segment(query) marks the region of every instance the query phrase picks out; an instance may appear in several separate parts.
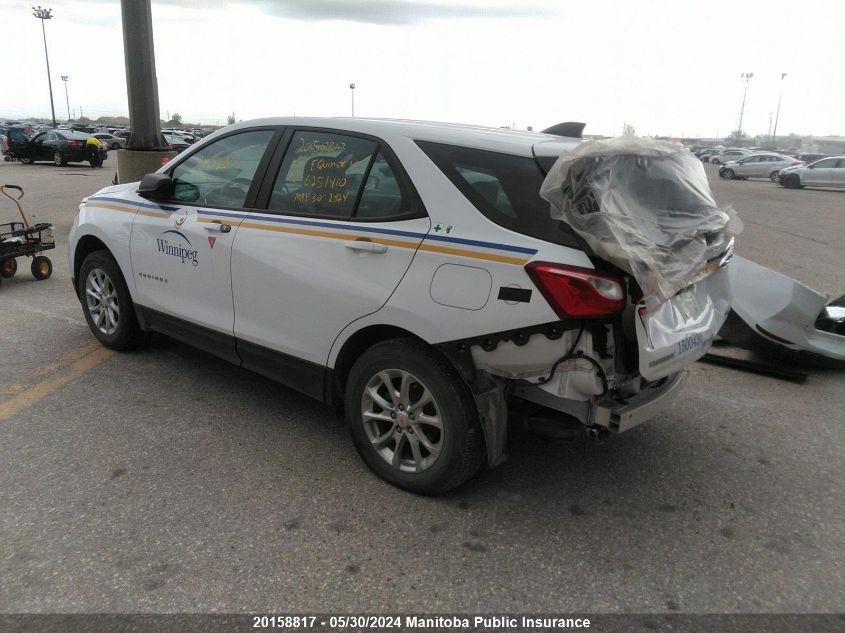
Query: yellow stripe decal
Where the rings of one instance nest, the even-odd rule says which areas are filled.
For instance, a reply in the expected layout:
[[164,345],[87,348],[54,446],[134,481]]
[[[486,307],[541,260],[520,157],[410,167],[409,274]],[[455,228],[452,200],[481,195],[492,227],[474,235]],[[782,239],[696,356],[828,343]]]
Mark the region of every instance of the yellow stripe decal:
[[138,208],[107,203],[95,202],[88,201],[85,206],[101,208],[134,214],[138,214],[151,217],[161,218],[165,218],[169,217],[169,214],[142,208]]
[[93,203],[89,201],[86,204],[87,207],[95,207],[108,209],[123,212],[135,214],[135,209],[133,208],[125,207],[112,204],[95,202]]
[[518,258],[495,254],[445,247],[424,243],[418,248],[421,250],[439,253],[455,255],[465,257],[498,262],[522,266],[529,260],[522,258]]
[[[417,249],[428,252],[444,254],[521,266],[529,260],[524,258],[443,246],[427,242],[423,239],[422,243],[415,242],[409,242],[367,235],[307,229],[297,227],[261,224],[247,221],[238,222],[226,219],[222,220],[245,228],[348,241],[365,239],[373,242],[401,248]],[[89,205],[124,212],[159,218],[168,218],[169,214],[143,208],[133,209],[105,203],[89,203]],[[221,223],[219,219],[207,218],[198,216],[197,221],[201,223]]]
[[[406,242],[379,237],[373,238],[368,236],[354,235],[282,226],[271,226],[249,222],[241,222],[241,228],[247,228],[333,239],[346,240],[366,239],[373,242],[403,248],[419,249],[425,251],[517,265],[524,265],[528,260],[524,258],[518,258],[495,254],[453,248],[430,244],[424,242],[418,246],[418,242]],[[200,219],[200,222],[212,222],[213,220]]]

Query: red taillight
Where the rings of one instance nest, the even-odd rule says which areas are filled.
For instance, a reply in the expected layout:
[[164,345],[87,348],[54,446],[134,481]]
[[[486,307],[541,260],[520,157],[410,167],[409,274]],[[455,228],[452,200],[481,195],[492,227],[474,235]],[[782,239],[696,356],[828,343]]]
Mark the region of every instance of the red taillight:
[[75,146],[79,146],[83,143],[81,141],[69,140],[68,139],[67,143],[68,146],[77,147]]
[[531,262],[525,267],[528,274],[550,305],[561,319],[605,316],[616,314],[625,307],[625,295],[621,281],[613,277],[588,269],[543,262]]

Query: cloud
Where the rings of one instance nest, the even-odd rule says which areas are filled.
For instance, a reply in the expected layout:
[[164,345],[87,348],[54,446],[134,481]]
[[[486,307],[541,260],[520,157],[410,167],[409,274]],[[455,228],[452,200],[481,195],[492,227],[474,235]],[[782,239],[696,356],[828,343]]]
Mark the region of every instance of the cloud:
[[[251,5],[270,15],[283,18],[307,21],[320,21],[341,20],[363,23],[393,25],[412,25],[431,20],[446,19],[489,18],[496,19],[540,17],[555,15],[556,11],[547,6],[531,3],[496,5],[490,2],[475,4],[464,2],[442,2],[399,0],[153,0],[154,4],[194,9],[231,9],[239,5]],[[100,3],[106,0],[93,0]]]
[[298,0],[279,2],[267,0],[259,3],[263,10],[275,16],[309,21],[342,20],[375,24],[406,25],[439,19],[541,17],[552,13],[548,8],[528,5],[506,7],[502,6],[484,6],[460,3],[410,2],[402,0]]

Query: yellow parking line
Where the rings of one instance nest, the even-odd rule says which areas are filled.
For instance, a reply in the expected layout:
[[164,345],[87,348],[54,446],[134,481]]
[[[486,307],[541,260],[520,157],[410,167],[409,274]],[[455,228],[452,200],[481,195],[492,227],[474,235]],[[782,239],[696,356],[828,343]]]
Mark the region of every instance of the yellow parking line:
[[2,388],[0,392],[0,423],[80,377],[109,358],[114,352],[94,342],[85,344],[68,352],[61,358],[37,369],[33,372],[34,376],[50,374],[53,375],[33,384],[18,382]]

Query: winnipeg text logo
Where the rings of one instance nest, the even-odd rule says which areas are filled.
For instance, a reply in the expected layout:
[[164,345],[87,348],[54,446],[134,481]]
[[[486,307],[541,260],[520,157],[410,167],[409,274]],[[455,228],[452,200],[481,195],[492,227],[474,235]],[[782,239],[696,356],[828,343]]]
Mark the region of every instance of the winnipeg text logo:
[[[189,239],[181,232],[174,230],[168,230],[163,232],[157,240],[158,252],[162,254],[174,257],[181,259],[181,263],[191,262],[194,267],[198,266],[198,251],[193,249]],[[174,235],[185,244],[178,243],[176,238],[171,238],[173,242],[166,238],[167,235]]]

